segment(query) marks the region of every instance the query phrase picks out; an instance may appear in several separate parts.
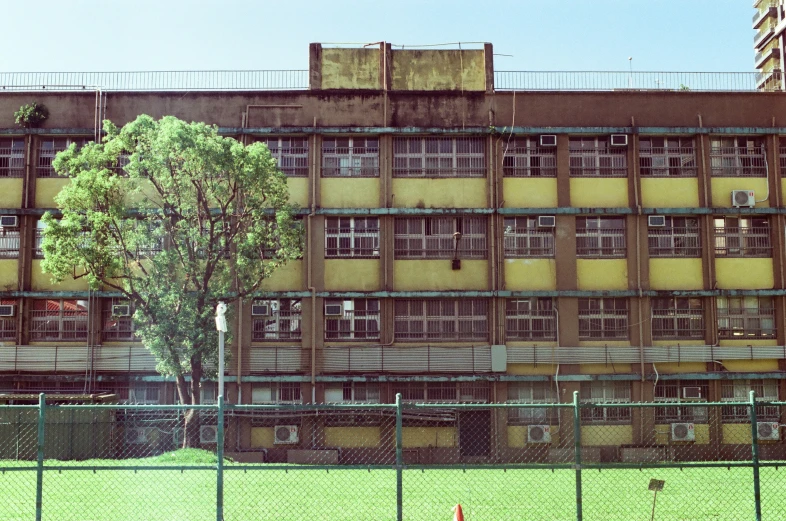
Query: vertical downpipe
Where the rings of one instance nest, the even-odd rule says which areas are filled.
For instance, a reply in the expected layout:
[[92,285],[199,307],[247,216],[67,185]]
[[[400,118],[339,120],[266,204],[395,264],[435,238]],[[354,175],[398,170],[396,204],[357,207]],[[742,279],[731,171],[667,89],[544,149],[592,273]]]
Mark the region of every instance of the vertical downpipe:
[[396,410],[396,425],[395,429],[396,451],[396,487],[397,521],[402,521],[403,517],[403,450],[402,445],[403,441],[402,430],[402,410],[401,393],[397,393],[395,398]]
[[35,516],[36,521],[41,521],[42,515],[42,501],[43,479],[44,449],[45,423],[45,393],[40,393],[39,398],[38,423],[37,444],[37,466],[36,489],[36,512]]
[[581,466],[582,462],[581,445],[581,428],[580,421],[579,392],[574,390],[573,397],[573,412],[574,434],[574,457],[576,478],[576,517],[577,521],[582,521],[583,517],[582,496],[582,487]]
[[217,461],[216,516],[217,521],[223,521],[224,499],[223,461],[224,453],[224,401],[223,390],[221,390],[217,400],[218,413],[217,424]]
[[754,496],[756,516],[756,521],[761,521],[762,517],[761,508],[760,481],[759,464],[758,439],[757,418],[756,410],[755,391],[751,390],[749,395],[750,411],[751,432],[752,442],[752,459],[754,492]]

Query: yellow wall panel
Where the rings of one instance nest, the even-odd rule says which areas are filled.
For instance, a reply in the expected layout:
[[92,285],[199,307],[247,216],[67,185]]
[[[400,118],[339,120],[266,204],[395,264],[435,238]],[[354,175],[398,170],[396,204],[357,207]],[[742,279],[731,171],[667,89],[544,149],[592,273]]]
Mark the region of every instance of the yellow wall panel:
[[590,426],[581,426],[581,441],[583,446],[620,445],[633,443],[633,434],[631,425],[594,425]]
[[627,259],[577,259],[577,281],[579,290],[628,290],[628,274]]
[[251,427],[251,448],[274,448],[274,427]]
[[[688,444],[705,445],[710,443],[709,424],[697,424],[694,424],[695,442],[682,442],[672,443],[675,445],[684,445]],[[655,428],[656,435],[655,436],[655,444],[666,445],[671,444],[671,424],[658,424]]]
[[391,81],[393,90],[448,90],[485,91],[485,62],[483,50],[394,50],[391,54]]
[[486,260],[461,260],[461,270],[451,270],[451,259],[440,259],[438,260],[402,260],[394,261],[394,272],[395,290],[407,291],[450,290],[486,290],[488,285],[488,264]]
[[511,177],[507,177],[503,179],[503,195],[504,207],[509,208],[553,208],[558,206],[557,197],[557,178],[527,177],[517,178]]
[[631,364],[619,363],[613,363],[614,359],[614,348],[610,346],[609,349],[609,363],[607,364],[600,363],[592,364],[580,364],[580,374],[610,374],[622,372],[623,373],[631,372]]
[[697,178],[654,178],[646,177],[641,179],[642,203],[642,207],[656,208],[699,207],[699,191]]
[[261,290],[274,291],[279,291],[303,289],[303,267],[304,261],[300,260],[292,260],[277,269],[270,278],[264,281],[261,286]]
[[[521,448],[527,446],[527,434],[528,430],[526,425],[509,425],[507,428],[507,446],[511,448]],[[551,434],[551,445],[554,446],[559,443],[559,434],[558,427],[552,425],[550,430]]]
[[547,363],[534,365],[535,364],[515,364],[507,363],[507,374],[516,375],[546,375],[553,376],[556,372],[556,365],[548,364]]
[[703,279],[702,258],[649,258],[649,276],[651,289],[658,290],[696,290],[703,289]]
[[8,178],[6,179],[0,179],[0,207],[5,208],[21,208],[22,204],[22,195],[23,179],[19,178]]
[[18,259],[0,259],[0,291],[10,291],[18,289]]
[[629,206],[628,197],[628,182],[627,178],[570,178],[570,198],[572,207],[625,207]]
[[31,282],[32,290],[63,291],[79,291],[88,289],[87,278],[72,279],[72,278],[64,280],[59,283],[52,282],[50,274],[46,274],[41,271],[41,259],[33,259],[31,269]]
[[378,447],[380,443],[380,427],[325,427],[325,446],[330,447],[352,448],[371,447]]
[[[778,365],[778,361],[774,359],[764,359],[762,360],[721,360],[726,370],[733,372],[762,372],[779,371]],[[774,341],[770,341],[770,345],[774,345]],[[724,345],[722,340],[720,345]],[[748,344],[753,343],[749,341]]]
[[287,177],[287,186],[289,194],[289,200],[291,204],[301,207],[309,207],[309,194],[310,188],[309,179],[302,177]]
[[322,208],[378,208],[380,203],[380,178],[338,178],[326,177],[320,179],[321,203]]
[[533,290],[556,290],[556,263],[555,259],[505,259],[505,288],[512,291]]
[[[703,362],[684,362],[680,363],[672,362],[660,363],[655,364],[657,370],[660,374],[675,373],[702,373],[706,372],[706,364]],[[682,345],[692,345],[682,342],[678,342]],[[663,344],[655,344],[659,346]],[[697,345],[703,345],[703,343]]]
[[35,206],[39,208],[56,208],[54,197],[60,192],[62,188],[70,182],[70,178],[55,177],[57,178],[40,178],[36,179]]
[[715,262],[717,289],[772,289],[774,285],[773,258],[716,258]]
[[404,448],[443,447],[457,447],[457,432],[455,427],[402,427],[402,442]]
[[323,48],[321,56],[322,82],[322,89],[379,89],[379,48]]
[[371,291],[380,289],[380,259],[324,259],[324,284],[327,291],[341,290],[354,291]]
[[786,178],[782,178],[781,181],[782,200],[785,200],[782,198],[786,198]]
[[722,424],[722,443],[727,444],[751,444],[751,426],[747,424]]
[[396,207],[434,208],[479,208],[487,206],[487,195],[488,181],[484,178],[443,178],[439,179],[425,178],[394,178],[391,183],[394,196],[392,204]]
[[[767,178],[752,178],[748,177],[744,178],[728,177],[712,177],[711,182],[711,194],[712,206],[718,208],[725,208],[732,207],[731,198],[731,194],[732,190],[754,190],[756,201],[764,198],[768,191]],[[771,202],[767,201],[755,203],[757,207],[769,207]]]

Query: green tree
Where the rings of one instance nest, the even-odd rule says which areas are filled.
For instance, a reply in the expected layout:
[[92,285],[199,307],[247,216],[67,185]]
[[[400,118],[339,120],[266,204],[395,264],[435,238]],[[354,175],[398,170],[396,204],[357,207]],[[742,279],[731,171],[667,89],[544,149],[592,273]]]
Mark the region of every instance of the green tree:
[[[119,292],[133,304],[136,335],[155,356],[159,374],[174,376],[181,404],[200,404],[199,381],[216,375],[218,355],[214,315],[216,305],[221,299],[250,297],[278,266],[301,255],[302,231],[288,202],[287,180],[263,143],[246,146],[231,138],[218,136],[216,127],[165,117],[158,121],[144,114],[120,129],[106,121],[104,143],[91,143],[78,150],[74,144],[53,161],[54,170],[72,180],[55,198],[63,216],[44,215],[43,269],[57,281],[73,277],[85,277],[92,288]],[[186,414],[184,446],[194,446],[198,441],[198,417],[193,410]]]

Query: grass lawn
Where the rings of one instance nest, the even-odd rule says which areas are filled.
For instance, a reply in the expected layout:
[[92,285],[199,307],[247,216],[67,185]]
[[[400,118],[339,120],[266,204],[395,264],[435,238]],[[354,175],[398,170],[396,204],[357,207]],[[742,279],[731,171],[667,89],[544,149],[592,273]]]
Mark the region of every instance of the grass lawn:
[[[214,455],[201,451],[182,452],[137,460],[95,460],[83,462],[46,461],[48,466],[70,466],[75,470],[48,471],[44,475],[43,518],[49,520],[150,520],[163,521],[215,520],[215,472],[208,470],[149,470],[136,472],[124,470],[76,470],[85,465],[190,465],[215,464]],[[284,470],[233,470],[230,462],[225,472],[225,521],[267,519],[279,521],[322,520],[394,520],[396,512],[396,475],[394,470],[316,470],[296,465]],[[451,507],[461,502],[467,521],[526,520],[575,520],[575,473],[571,470],[441,470],[425,468],[403,471],[403,511],[405,520],[452,520]],[[656,515],[657,520],[729,520],[754,518],[752,469],[705,468],[686,470],[672,469],[634,470],[624,469],[583,471],[583,504],[585,520],[649,520],[653,494],[647,488],[650,478],[664,479],[667,485],[658,496]],[[0,521],[35,519],[35,470],[0,473]],[[762,468],[761,473],[763,514],[765,520],[786,518],[786,469]],[[0,462],[0,467],[31,467],[31,462]]]

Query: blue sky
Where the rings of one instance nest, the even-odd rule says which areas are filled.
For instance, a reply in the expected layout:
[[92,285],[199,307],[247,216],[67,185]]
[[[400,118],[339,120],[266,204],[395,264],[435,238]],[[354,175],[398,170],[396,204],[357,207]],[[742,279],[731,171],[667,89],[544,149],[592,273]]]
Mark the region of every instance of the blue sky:
[[513,56],[495,56],[496,70],[628,70],[630,55],[634,71],[753,71],[752,18],[754,12],[751,0],[570,0],[470,1],[414,0],[372,1],[326,0],[252,1],[248,0],[202,1],[170,0],[94,1],[66,0],[0,0],[4,21],[1,37],[0,71],[90,71],[256,69],[308,69],[308,42],[337,42],[360,43],[384,41],[407,46],[451,42],[492,42],[495,53]]

